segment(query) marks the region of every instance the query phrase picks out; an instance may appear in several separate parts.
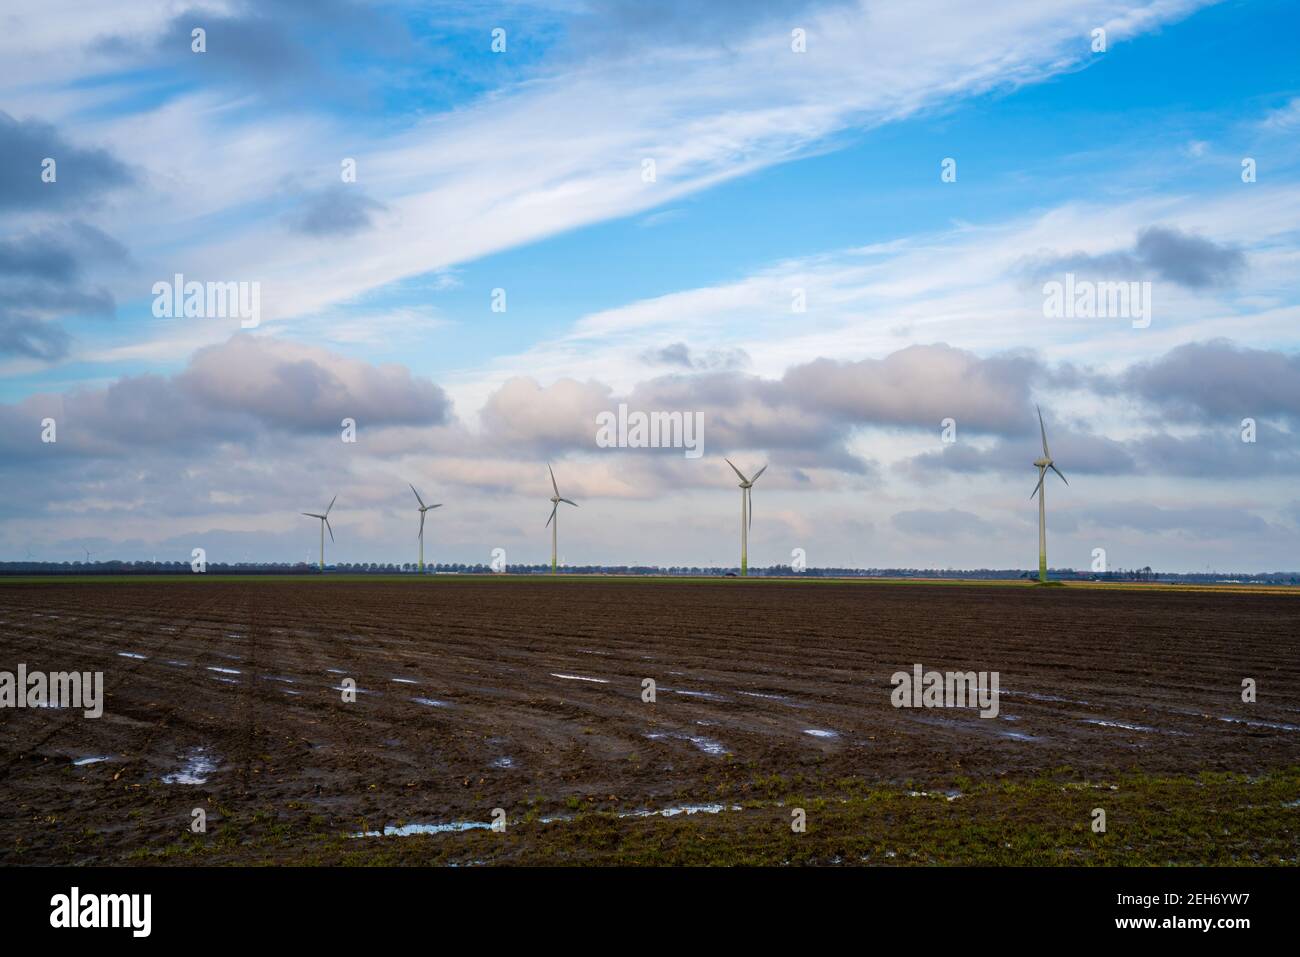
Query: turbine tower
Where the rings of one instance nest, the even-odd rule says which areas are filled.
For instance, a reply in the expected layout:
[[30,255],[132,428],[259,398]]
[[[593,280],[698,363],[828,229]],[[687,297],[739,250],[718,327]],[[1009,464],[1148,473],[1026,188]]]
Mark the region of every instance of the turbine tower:
[[741,531],[741,577],[747,576],[747,535],[749,527],[752,526],[752,514],[751,491],[753,485],[767,468],[766,464],[759,469],[752,478],[748,478],[727,458],[727,463],[741,480],[739,486],[742,492]]
[[1047,575],[1045,512],[1045,475],[1049,469],[1057,474],[1068,487],[1068,482],[1065,477],[1055,465],[1049,451],[1040,408],[1036,406],[1040,423],[1040,431],[1042,442],[1042,456],[1032,464],[1039,469],[1039,479],[1031,498],[1038,495],[1039,515],[1039,583],[1047,583]]
[[328,515],[337,498],[337,494],[331,501],[324,514],[310,513],[300,513],[306,516],[316,518],[321,522],[320,531],[320,558],[319,567],[322,573],[324,569],[324,541],[325,531],[328,527],[331,541],[332,543],[334,539],[331,526],[328,521]]
[[441,507],[441,503],[427,506],[424,503],[412,483],[410,486],[419,504],[420,521],[418,537],[419,539],[419,571],[422,575],[424,571],[423,542],[423,533],[427,511]]
[[547,524],[552,530],[552,541],[551,574],[557,574],[557,555],[558,505],[562,502],[578,507],[576,503],[560,496],[553,470],[548,462],[548,468],[553,486],[554,494],[552,498],[553,508]]

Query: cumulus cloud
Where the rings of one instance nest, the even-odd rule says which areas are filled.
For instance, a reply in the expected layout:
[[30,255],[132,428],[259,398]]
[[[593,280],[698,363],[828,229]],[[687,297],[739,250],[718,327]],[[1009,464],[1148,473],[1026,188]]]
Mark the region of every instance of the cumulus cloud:
[[1293,420],[1300,419],[1300,357],[1293,353],[1240,346],[1224,339],[1178,346],[1156,360],[1135,364],[1118,377],[1116,384],[1142,398],[1160,404],[1165,413],[1182,418],[1199,417],[1235,419],[1278,415]]
[[1041,372],[1041,364],[1029,356],[1004,355],[985,358],[943,344],[910,346],[878,360],[840,361],[825,358],[790,369],[782,379],[785,389],[801,404],[856,423],[938,428],[942,418],[955,417],[961,427],[996,433],[1021,431],[1027,410],[1033,407],[1029,395],[1030,382]]
[[6,453],[24,461],[51,454],[39,441],[39,421],[46,416],[57,419],[59,432],[56,452],[60,456],[107,457],[137,455],[143,448],[187,451],[220,443],[255,444],[268,433],[313,434],[338,430],[343,417],[355,418],[359,429],[405,425],[445,425],[451,420],[451,403],[440,387],[394,364],[376,366],[303,345],[239,334],[224,344],[199,349],[186,369],[171,378],[152,374],[124,377],[103,388],[80,389],[61,395],[37,395],[16,405],[0,406],[0,442]]

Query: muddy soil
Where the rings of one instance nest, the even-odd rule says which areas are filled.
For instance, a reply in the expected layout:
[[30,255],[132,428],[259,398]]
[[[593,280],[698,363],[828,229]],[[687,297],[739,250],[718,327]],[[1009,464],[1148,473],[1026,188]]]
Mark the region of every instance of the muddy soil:
[[[285,581],[0,585],[0,671],[103,671],[107,701],[101,719],[55,708],[0,710],[0,863],[115,863],[176,840],[198,806],[213,816],[305,814],[340,832],[402,822],[488,821],[493,808],[561,814],[581,801],[631,812],[711,799],[719,783],[798,775],[941,787],[954,780],[1034,776],[1066,767],[1085,775],[1267,770],[1300,764],[1300,597],[1283,594],[849,583],[435,580],[405,582]],[[998,717],[982,718],[976,709],[897,709],[890,704],[890,676],[919,662],[927,669],[999,672]],[[1241,702],[1245,677],[1258,683],[1258,702]],[[655,702],[643,701],[644,679],[655,681]],[[344,701],[345,678],[356,682],[355,702]]]

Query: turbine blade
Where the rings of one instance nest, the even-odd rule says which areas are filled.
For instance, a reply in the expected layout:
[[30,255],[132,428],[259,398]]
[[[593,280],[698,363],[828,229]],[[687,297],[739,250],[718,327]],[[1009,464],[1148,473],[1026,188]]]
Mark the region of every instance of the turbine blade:
[[418,492],[412,484],[408,482],[421,508],[423,508],[424,504]]
[[749,482],[750,480],[728,459],[724,459],[727,463],[740,478],[744,482]]
[[556,513],[558,509],[558,503],[554,503],[553,506],[552,512],[549,517],[545,527],[550,527],[551,521],[555,519]]
[[331,542],[334,542],[334,538],[331,526],[327,518],[323,518],[324,523],[326,527],[330,534]]
[[768,466],[766,463],[763,467],[758,470],[751,480],[751,484],[755,483]]
[[324,517],[320,515],[315,513],[300,513],[306,516],[315,518],[320,519]]
[[441,503],[430,506],[426,507],[429,509],[434,509],[439,507],[443,507]]
[[578,507],[577,503],[567,499],[561,497],[560,501],[564,502],[573,506]]
[[550,473],[551,480],[553,485],[554,493],[558,498],[559,495],[558,490],[558,486],[556,482],[552,467],[548,462],[548,470]]
[[1040,431],[1042,442],[1043,453],[1044,457],[1049,459],[1051,458],[1045,433],[1045,429],[1041,413],[1041,409],[1036,404],[1036,408],[1040,422]]
[[1030,497],[1031,499],[1041,491],[1045,476],[1045,471],[1040,476],[1039,480],[1035,488]]
[[336,494],[327,508],[326,513],[326,517],[332,509],[332,507],[335,502],[337,498]]
[[1052,471],[1056,472],[1065,484],[1068,485],[1068,481],[1058,468],[1053,464],[1050,467]]

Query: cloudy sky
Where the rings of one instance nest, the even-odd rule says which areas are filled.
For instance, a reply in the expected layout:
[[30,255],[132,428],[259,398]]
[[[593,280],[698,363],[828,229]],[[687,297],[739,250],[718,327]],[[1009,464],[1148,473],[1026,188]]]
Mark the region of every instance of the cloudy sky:
[[[183,559],[202,546],[211,561],[314,559],[317,512],[337,493],[330,562],[414,561],[418,515],[408,481],[436,503],[425,547],[429,561],[548,560],[549,459],[567,498],[559,551],[567,563],[736,565],[740,495],[724,455],[746,470],[770,463],[754,492],[751,564],[785,563],[802,547],[811,566],[1036,567],[1037,402],[1063,482],[1048,483],[1050,565],[1088,568],[1098,547],[1112,566],[1259,571],[1300,568],[1300,138],[1299,12],[1287,2],[1065,0],[841,2],[565,0],[501,3],[199,2],[8,0],[0,20],[0,560]],[[619,407],[699,416],[705,453],[598,446],[596,416]],[[1150,291],[1150,314],[1051,315],[1046,289],[1070,283],[1133,283]],[[257,284],[257,314],[159,315],[155,284]]]

